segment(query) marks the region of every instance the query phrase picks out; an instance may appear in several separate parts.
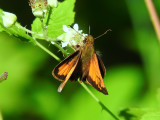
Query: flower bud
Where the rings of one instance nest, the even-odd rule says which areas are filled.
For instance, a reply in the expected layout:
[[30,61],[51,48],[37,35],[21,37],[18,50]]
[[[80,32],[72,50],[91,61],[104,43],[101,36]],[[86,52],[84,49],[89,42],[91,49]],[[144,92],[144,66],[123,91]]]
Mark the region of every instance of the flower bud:
[[58,1],[56,0],[47,0],[49,6],[55,8],[58,6]]
[[45,0],[30,0],[30,7],[31,5],[33,15],[36,17],[42,18],[45,17],[48,9],[47,5],[47,1]]
[[16,15],[12,13],[6,12],[3,11],[4,16],[3,14],[2,18],[4,27],[7,27],[8,28],[12,26],[13,24],[14,26],[14,22],[15,23],[17,19]]

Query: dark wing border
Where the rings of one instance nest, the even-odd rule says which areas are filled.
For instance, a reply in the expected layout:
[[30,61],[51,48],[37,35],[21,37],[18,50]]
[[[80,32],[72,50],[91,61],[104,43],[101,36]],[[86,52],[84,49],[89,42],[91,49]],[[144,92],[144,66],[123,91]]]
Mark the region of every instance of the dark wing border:
[[100,56],[96,54],[98,61],[98,63],[102,77],[103,79],[105,75],[106,74],[106,70],[102,60],[101,60]]

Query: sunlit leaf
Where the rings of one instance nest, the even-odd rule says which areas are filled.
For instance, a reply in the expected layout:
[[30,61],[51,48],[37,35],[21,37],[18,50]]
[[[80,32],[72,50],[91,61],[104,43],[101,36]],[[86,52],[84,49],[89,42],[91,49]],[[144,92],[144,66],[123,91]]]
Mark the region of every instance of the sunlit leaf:
[[160,118],[160,113],[159,115],[160,112],[154,109],[148,108],[128,108],[126,109],[122,111],[121,110],[120,116],[122,116],[126,119],[124,120],[160,120],[157,118]]
[[48,30],[47,32],[48,36],[53,37],[51,38],[55,38],[57,37],[63,33],[62,26],[65,25],[71,25],[74,21],[75,12],[73,11],[75,2],[75,0],[65,0],[64,2],[60,3],[59,2],[58,8],[56,8],[52,10],[52,14],[51,14],[48,26]]

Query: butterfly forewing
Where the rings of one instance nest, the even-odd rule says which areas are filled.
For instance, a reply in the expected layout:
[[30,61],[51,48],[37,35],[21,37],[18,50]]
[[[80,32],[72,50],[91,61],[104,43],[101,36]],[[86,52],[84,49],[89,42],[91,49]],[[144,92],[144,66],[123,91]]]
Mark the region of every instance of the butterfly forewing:
[[61,91],[68,80],[72,74],[77,65],[78,62],[81,54],[81,51],[79,50],[75,52],[62,61],[61,63],[56,66],[52,72],[52,75],[57,79],[61,81],[63,81],[61,85],[59,86],[58,91],[61,92]]
[[109,94],[108,93],[104,84],[100,69],[99,68],[98,60],[96,54],[94,54],[93,58],[90,60],[89,71],[87,78],[87,83],[88,83],[99,91],[105,94]]

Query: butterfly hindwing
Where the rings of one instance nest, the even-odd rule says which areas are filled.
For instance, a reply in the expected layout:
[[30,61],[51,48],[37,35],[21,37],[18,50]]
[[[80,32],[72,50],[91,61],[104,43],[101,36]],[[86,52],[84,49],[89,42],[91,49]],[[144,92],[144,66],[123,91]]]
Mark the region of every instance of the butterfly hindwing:
[[[100,64],[97,58],[96,54],[94,54],[93,58],[90,60],[89,71],[87,78],[87,83],[88,83],[99,91],[105,94],[109,94],[108,93],[104,84],[103,79],[102,77],[103,77],[105,73],[104,72],[104,67],[100,68],[99,66],[101,66],[101,62]],[[102,71],[99,70],[101,69]],[[102,72],[102,75],[101,74]]]
[[97,60],[98,58],[98,63],[102,77],[103,78],[104,78],[106,71],[105,67],[102,60],[101,60],[100,56],[96,54]]

